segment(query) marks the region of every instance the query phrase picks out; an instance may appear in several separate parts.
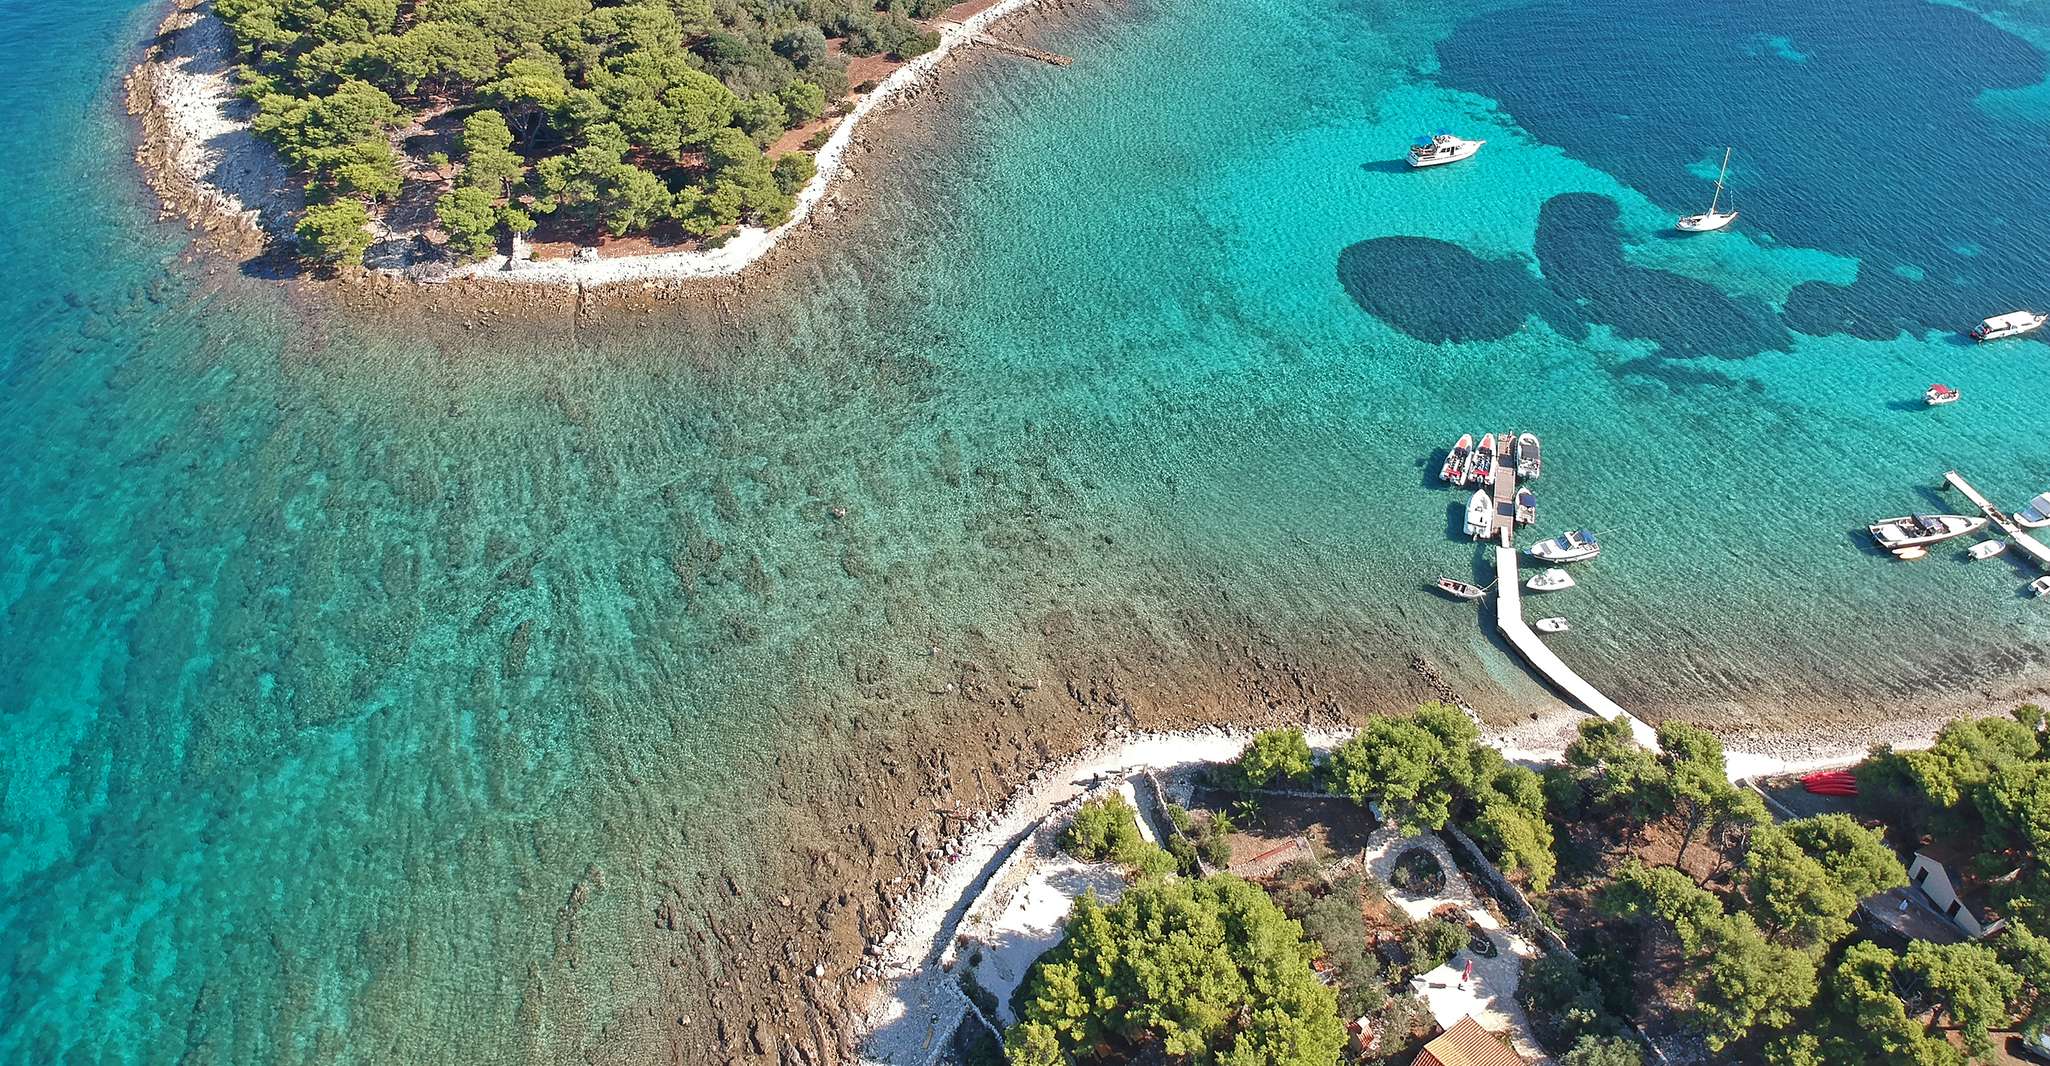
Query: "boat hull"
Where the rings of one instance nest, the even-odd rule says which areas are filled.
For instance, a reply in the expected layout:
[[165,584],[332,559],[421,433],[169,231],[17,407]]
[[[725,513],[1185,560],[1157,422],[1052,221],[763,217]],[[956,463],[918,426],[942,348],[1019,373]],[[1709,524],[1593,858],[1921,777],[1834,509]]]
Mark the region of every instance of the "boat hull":
[[2037,314],[2029,321],[2015,325],[2006,325],[1996,328],[1989,328],[1986,324],[1971,331],[1969,335],[1977,342],[1986,342],[2007,339],[2032,333],[2041,328],[2050,318],[2050,314]]
[[1916,528],[1907,528],[1901,524],[1914,521],[1917,516],[1907,516],[1886,519],[1868,526],[1868,531],[1880,547],[1891,551],[1928,546],[1971,534],[1983,529],[1989,522],[1986,517],[1954,515],[1931,515],[1926,517],[1942,526],[1941,532],[1929,532]]
[[1727,213],[1706,213],[1699,215],[1683,217],[1676,222],[1676,229],[1682,232],[1696,233],[1717,231],[1726,228],[1739,217],[1739,212],[1732,211]]
[[1427,157],[1420,157],[1413,153],[1407,158],[1410,167],[1419,169],[1444,165],[1465,160],[1475,156],[1486,141],[1472,141],[1448,151],[1434,153]]

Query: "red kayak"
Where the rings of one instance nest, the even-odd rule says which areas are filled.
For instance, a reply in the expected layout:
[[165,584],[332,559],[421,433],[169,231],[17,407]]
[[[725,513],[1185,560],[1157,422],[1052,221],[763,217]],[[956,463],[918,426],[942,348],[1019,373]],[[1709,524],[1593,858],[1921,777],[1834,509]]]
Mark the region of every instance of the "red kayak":
[[1814,794],[1841,797],[1857,796],[1858,792],[1855,776],[1851,771],[1843,770],[1821,771],[1803,776],[1800,780],[1806,790]]

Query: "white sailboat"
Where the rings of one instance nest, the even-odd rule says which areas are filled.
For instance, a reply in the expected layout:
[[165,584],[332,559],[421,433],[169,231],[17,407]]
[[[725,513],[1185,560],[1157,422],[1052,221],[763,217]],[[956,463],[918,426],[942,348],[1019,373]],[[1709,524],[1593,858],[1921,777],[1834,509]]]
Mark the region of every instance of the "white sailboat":
[[1719,213],[1718,209],[1732,149],[1726,146],[1725,156],[1715,186],[1715,192],[1708,212],[1679,218],[1675,227],[1684,232],[1708,232],[1725,228],[1739,216],[1737,210]]

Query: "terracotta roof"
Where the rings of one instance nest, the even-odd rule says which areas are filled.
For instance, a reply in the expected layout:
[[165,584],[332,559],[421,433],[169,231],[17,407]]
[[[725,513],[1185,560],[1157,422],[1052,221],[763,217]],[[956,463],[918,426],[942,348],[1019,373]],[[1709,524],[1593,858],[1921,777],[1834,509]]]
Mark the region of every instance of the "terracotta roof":
[[1526,1061],[1494,1035],[1483,1029],[1473,1017],[1468,1016],[1428,1043],[1414,1061],[1414,1066],[1526,1066]]

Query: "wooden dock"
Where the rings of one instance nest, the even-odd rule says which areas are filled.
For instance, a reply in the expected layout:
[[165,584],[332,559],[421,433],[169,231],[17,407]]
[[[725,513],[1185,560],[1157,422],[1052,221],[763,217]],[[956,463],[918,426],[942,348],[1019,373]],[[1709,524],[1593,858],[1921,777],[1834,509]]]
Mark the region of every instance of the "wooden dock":
[[1518,560],[1516,550],[1505,543],[1495,549],[1497,628],[1528,664],[1556,689],[1566,694],[1588,710],[1605,718],[1628,720],[1634,739],[1650,750],[1659,751],[1655,729],[1606,697],[1557,656],[1523,620]]
[[1996,508],[1987,498],[1961,477],[1955,470],[1944,473],[1944,480],[1951,487],[1965,496],[1997,527],[2011,539],[2015,547],[2031,558],[2040,570],[2050,571],[2050,549],[2026,530],[2013,522],[2010,516]]
[[[1499,455],[1495,459],[1492,488],[1495,511],[1495,526],[1500,544],[1504,547],[1513,547],[1513,533],[1515,525],[1515,501],[1517,493],[1517,478],[1514,458],[1506,459]],[[1512,441],[1513,437],[1509,434],[1497,434],[1498,441]]]

